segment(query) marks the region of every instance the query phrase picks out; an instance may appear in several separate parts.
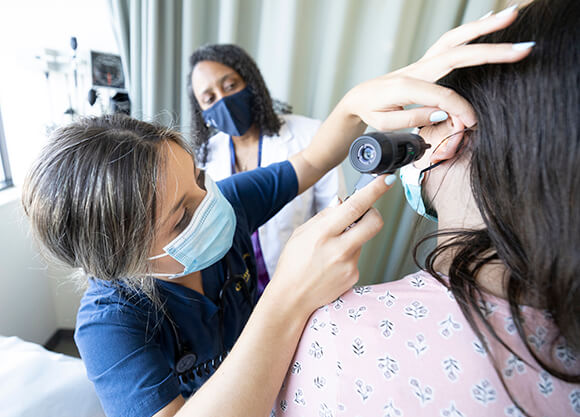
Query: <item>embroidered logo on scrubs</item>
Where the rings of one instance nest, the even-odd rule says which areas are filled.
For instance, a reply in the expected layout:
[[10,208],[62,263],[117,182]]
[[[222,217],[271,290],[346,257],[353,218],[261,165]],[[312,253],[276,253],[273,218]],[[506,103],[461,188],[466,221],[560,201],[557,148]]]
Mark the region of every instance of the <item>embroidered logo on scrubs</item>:
[[[242,275],[242,279],[244,280],[246,284],[248,284],[250,279],[250,273],[248,268],[246,266],[246,269]],[[246,253],[242,255],[242,257],[247,266],[247,259],[250,258],[250,253]],[[238,293],[242,288],[241,283],[237,282],[235,286],[235,289]]]

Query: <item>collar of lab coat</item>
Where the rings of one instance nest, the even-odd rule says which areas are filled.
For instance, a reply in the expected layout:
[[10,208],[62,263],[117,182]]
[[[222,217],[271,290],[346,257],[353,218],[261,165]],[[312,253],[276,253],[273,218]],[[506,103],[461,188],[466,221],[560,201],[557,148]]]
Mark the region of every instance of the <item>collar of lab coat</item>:
[[[264,136],[262,146],[262,157],[261,166],[266,166],[272,163],[284,160],[299,150],[299,143],[296,147],[290,146],[291,142],[294,137],[291,126],[292,122],[282,116],[283,123],[277,136]],[[228,177],[231,173],[230,158],[229,135],[219,132],[209,139],[209,147],[208,151],[212,156],[212,161],[208,161],[206,168],[214,180],[219,180]]]

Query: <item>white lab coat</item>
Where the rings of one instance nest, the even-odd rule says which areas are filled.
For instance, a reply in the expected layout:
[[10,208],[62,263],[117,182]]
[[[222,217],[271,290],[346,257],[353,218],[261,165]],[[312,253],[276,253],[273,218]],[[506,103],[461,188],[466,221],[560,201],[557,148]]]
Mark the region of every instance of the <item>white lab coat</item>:
[[[273,276],[281,251],[295,228],[302,224],[315,214],[328,206],[337,195],[342,199],[345,195],[345,187],[343,174],[340,165],[324,176],[314,185],[285,206],[282,210],[259,229],[259,237],[264,259],[269,276]],[[283,161],[307,147],[322,122],[299,115],[282,115],[283,123],[278,136],[264,136],[262,144],[262,155],[261,166],[264,167],[270,164]],[[207,162],[205,168],[210,177],[216,181],[231,176],[231,162],[229,136],[221,131],[209,139],[208,146]]]

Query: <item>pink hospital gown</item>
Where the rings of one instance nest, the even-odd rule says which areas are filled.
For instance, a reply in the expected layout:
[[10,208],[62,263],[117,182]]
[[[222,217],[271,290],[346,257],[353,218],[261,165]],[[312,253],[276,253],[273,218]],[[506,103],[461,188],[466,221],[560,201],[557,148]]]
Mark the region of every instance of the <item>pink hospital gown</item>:
[[[461,417],[474,416],[524,416],[506,392],[485,350],[461,312],[450,291],[430,275],[422,271],[398,281],[374,286],[357,287],[314,313],[308,323],[272,413],[276,417],[312,416],[321,417],[362,416],[382,417],[425,416]],[[487,295],[480,307],[498,334],[523,360],[519,359],[502,346],[489,334],[486,338],[504,380],[519,405],[533,416],[580,416],[580,386],[562,382],[539,368],[528,353],[516,332],[507,301]],[[543,359],[552,354],[551,364],[569,373],[578,374],[579,362],[575,353],[563,343],[556,344],[554,351],[548,353],[548,340],[554,329],[546,312],[522,306],[530,342]]]

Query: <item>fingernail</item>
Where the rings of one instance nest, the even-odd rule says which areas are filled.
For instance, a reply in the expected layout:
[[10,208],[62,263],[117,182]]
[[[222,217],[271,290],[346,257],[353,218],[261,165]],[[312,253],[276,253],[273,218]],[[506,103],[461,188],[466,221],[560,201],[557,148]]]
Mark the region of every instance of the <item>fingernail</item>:
[[491,16],[492,12],[493,11],[489,11],[489,12],[479,18],[478,20],[482,20],[487,18],[487,17]]
[[429,118],[430,122],[436,123],[439,122],[446,120],[448,118],[448,114],[445,111],[439,110],[432,113]]
[[393,185],[396,180],[396,176],[394,174],[390,174],[385,177],[384,181],[387,186],[389,186]]
[[512,49],[517,51],[521,51],[526,50],[533,47],[536,43],[533,41],[529,41],[531,42],[523,42],[512,44]]
[[513,5],[503,10],[496,14],[496,17],[504,17],[512,13],[517,7],[517,5]]

